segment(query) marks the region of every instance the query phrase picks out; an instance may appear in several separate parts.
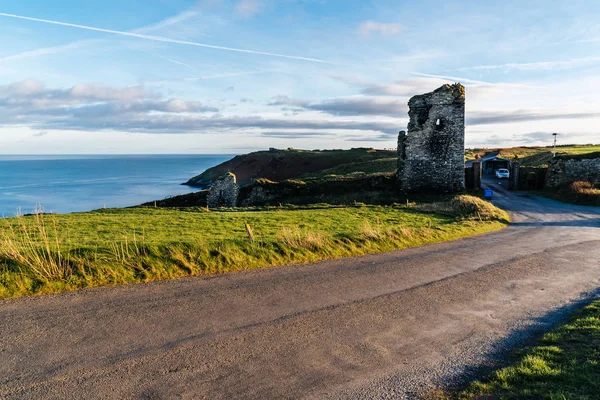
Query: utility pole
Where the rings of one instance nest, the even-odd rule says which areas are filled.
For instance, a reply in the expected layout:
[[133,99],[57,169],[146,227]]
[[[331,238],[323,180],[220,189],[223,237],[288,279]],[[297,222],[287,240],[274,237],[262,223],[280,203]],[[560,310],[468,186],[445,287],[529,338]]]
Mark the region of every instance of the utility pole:
[[554,136],[553,151],[553,157],[556,157],[556,146],[557,136],[560,134],[556,133],[551,134]]

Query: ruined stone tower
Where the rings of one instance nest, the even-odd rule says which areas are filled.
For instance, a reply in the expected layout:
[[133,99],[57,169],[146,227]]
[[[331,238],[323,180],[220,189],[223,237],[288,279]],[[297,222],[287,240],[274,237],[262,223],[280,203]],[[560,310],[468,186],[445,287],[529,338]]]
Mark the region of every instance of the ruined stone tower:
[[209,208],[226,207],[236,207],[239,188],[236,181],[236,176],[230,172],[213,181],[207,197],[207,204]]
[[461,84],[457,83],[452,85],[444,85],[432,92],[412,97],[409,101],[409,116],[408,133],[401,131],[398,138],[398,180],[403,191],[457,192],[465,188],[464,167],[465,89]]

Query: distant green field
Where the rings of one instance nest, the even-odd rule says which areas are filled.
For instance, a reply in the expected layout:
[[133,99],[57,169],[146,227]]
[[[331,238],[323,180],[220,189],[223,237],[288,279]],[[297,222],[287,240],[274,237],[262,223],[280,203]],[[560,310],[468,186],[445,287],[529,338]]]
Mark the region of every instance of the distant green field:
[[[542,166],[548,163],[552,156],[553,148],[551,147],[519,147],[507,148],[485,149],[468,149],[465,153],[465,160],[473,160],[477,154],[481,157],[490,152],[499,152],[497,156],[511,160],[518,157],[522,165],[527,166]],[[579,145],[557,146],[556,150],[557,155],[578,154],[586,154],[600,151],[600,144],[596,145],[588,144],[590,145]]]
[[600,150],[600,144],[596,145],[592,145],[570,146],[564,146],[566,147],[558,146],[557,148],[557,152],[562,152],[570,154],[582,154],[594,152],[599,152]]
[[[141,282],[185,276],[218,273],[378,252],[453,239],[504,227],[508,217],[500,210],[486,210],[467,202],[467,214],[444,207],[420,210],[416,205],[334,207],[325,205],[300,208],[275,208],[233,211],[229,210],[209,211],[202,209],[176,210],[147,208],[117,209],[62,215],[42,215],[0,219],[0,298],[42,293],[49,293],[94,286]],[[250,240],[246,225],[250,227],[254,241]]]

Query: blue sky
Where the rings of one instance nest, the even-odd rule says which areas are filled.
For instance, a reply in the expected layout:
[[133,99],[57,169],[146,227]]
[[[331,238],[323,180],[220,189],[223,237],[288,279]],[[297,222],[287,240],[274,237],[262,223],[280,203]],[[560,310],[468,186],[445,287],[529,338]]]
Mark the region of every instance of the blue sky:
[[551,1],[463,1],[197,0],[57,1],[50,0],[0,1],[0,152],[6,154],[81,153],[238,153],[271,147],[309,148],[395,147],[397,132],[407,125],[407,100],[413,95],[431,91],[445,83],[461,82],[467,87],[467,146],[501,146],[551,144],[551,132],[559,132],[562,143],[600,143],[600,2],[593,0]]

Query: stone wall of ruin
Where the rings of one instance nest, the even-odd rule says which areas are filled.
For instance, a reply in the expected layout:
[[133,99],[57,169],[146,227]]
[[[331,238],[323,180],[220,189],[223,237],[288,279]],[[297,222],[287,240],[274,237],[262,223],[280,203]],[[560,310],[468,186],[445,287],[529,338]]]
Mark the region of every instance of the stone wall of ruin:
[[227,173],[227,174],[213,181],[207,198],[207,204],[209,208],[228,207],[236,207],[239,189],[236,180],[236,176],[232,173]]
[[463,86],[459,84],[442,86],[433,92],[412,97],[409,101],[409,116],[408,133],[401,132],[398,141],[398,179],[401,187],[405,192],[418,191],[445,192],[457,192],[465,188],[464,155],[465,97],[465,91]]

